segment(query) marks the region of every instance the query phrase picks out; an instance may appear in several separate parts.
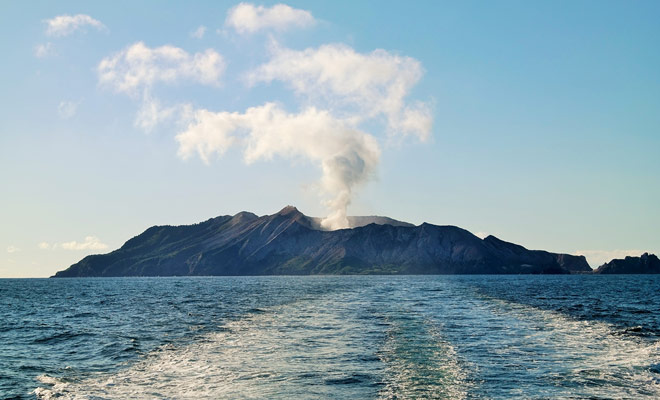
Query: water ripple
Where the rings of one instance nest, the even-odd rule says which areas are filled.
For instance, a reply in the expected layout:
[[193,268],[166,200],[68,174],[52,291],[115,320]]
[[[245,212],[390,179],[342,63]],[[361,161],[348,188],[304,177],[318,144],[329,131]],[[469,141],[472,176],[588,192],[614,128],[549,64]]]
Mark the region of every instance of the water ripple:
[[291,277],[128,279],[0,280],[0,398],[80,399],[351,398],[370,399],[447,398],[453,399],[660,398],[660,317],[660,277],[534,276],[515,277],[491,276],[373,277]]

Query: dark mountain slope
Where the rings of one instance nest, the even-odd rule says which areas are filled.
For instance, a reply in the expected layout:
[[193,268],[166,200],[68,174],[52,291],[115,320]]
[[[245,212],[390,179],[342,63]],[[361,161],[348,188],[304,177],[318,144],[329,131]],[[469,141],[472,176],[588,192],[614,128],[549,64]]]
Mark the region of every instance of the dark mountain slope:
[[119,249],[107,254],[89,256],[65,270],[57,273],[56,277],[102,276],[244,275],[297,274],[422,274],[566,273],[591,270],[584,257],[528,250],[521,246],[502,241],[492,236],[482,240],[465,230],[454,226],[437,226],[426,223],[416,226],[383,217],[363,217],[353,218],[354,223],[372,221],[382,223],[389,221],[397,225],[371,223],[351,229],[325,231],[318,229],[318,220],[306,216],[290,205],[274,215],[258,217],[252,213],[242,212],[232,216],[220,216],[195,225],[179,226],[156,226],[128,241]]

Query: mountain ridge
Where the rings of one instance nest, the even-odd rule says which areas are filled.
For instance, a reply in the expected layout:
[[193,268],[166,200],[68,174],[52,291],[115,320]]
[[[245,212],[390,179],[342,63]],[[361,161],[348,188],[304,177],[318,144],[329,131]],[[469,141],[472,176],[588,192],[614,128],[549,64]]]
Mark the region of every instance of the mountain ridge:
[[249,275],[370,274],[495,274],[592,272],[584,257],[533,250],[491,236],[481,239],[464,229],[455,226],[424,223],[417,226],[385,217],[349,217],[350,228],[329,231],[320,229],[320,219],[306,216],[293,206],[287,206],[275,214],[261,216],[245,211],[232,215],[219,216],[196,224],[176,226],[167,225],[150,227],[142,233],[128,240],[122,247],[109,253],[88,256],[64,270],[57,273],[54,277],[111,276]]

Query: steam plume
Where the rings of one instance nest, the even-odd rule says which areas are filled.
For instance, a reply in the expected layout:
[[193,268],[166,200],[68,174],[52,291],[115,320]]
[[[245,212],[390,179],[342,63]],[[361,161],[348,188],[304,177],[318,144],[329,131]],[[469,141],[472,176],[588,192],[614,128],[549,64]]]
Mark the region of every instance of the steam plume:
[[402,57],[380,50],[361,55],[346,45],[326,45],[319,48],[300,51],[281,48],[274,44],[271,49],[271,60],[246,75],[250,84],[279,80],[290,86],[307,104],[299,113],[288,113],[277,103],[267,103],[261,106],[249,108],[243,113],[236,112],[197,110],[187,128],[175,137],[179,143],[179,156],[188,158],[196,154],[207,164],[214,155],[220,156],[233,146],[242,149],[246,164],[277,157],[306,159],[316,164],[322,172],[320,186],[330,213],[321,223],[327,229],[348,228],[347,210],[355,190],[375,174],[380,155],[380,148],[375,136],[361,130],[360,126],[367,121],[384,118],[387,135],[412,135],[423,141],[429,136],[432,120],[428,107],[423,103],[406,104],[405,98],[422,75],[421,63],[409,57]]
[[269,160],[276,156],[288,158],[302,158],[317,164],[322,170],[321,189],[328,198],[327,205],[333,212],[321,224],[328,229],[336,229],[348,227],[346,212],[354,188],[366,182],[373,174],[378,163],[380,151],[377,141],[373,136],[353,128],[344,121],[335,118],[327,111],[310,107],[297,114],[290,114],[274,103],[268,103],[262,106],[247,109],[245,113],[213,112],[206,110],[197,110],[192,121],[184,132],[178,134],[176,138],[179,143],[179,155],[184,159],[196,154],[207,164],[214,154],[221,155],[233,146],[242,147],[245,162],[250,164],[259,160]]
[[[225,68],[224,58],[212,49],[199,53],[191,54],[180,48],[169,45],[151,48],[140,41],[100,61],[97,68],[100,84],[140,100],[142,104],[134,124],[148,132],[165,121],[177,120],[183,128],[177,135],[179,156],[185,159],[197,155],[205,164],[232,148],[240,149],[247,164],[279,157],[287,159],[303,159],[316,165],[321,172],[320,188],[330,215],[321,222],[326,229],[348,228],[347,210],[356,190],[375,175],[381,152],[377,137],[412,136],[424,142],[430,135],[432,119],[429,107],[423,102],[407,102],[406,98],[424,73],[419,61],[378,49],[369,53],[359,53],[346,45],[330,44],[303,50],[288,49],[271,42],[269,61],[244,75],[250,85],[281,81],[296,94],[301,105],[297,112],[290,112],[277,103],[269,102],[238,112],[193,109],[192,105],[183,103],[165,107],[151,95],[151,88],[157,84],[171,84],[183,81],[218,87]],[[301,10],[276,8],[255,10],[262,23],[271,26],[275,17]],[[381,125],[383,134],[366,133],[363,128],[367,123],[372,127]]]

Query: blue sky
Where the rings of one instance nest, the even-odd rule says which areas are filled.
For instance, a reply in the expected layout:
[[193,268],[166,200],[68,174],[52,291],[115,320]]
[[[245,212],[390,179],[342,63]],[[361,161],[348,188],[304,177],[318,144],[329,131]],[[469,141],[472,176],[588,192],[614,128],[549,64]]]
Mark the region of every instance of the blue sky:
[[310,216],[332,216],[328,222],[340,226],[345,208],[349,215],[385,215],[412,222],[457,225],[479,234],[490,234],[531,248],[586,255],[593,267],[614,256],[660,251],[660,23],[660,3],[652,1],[444,2],[288,2],[275,8],[276,3],[193,2],[3,2],[0,6],[0,47],[3,53],[0,105],[0,277],[46,277],[89,254],[110,251],[151,225],[192,223],[243,210],[268,215],[291,203]]

